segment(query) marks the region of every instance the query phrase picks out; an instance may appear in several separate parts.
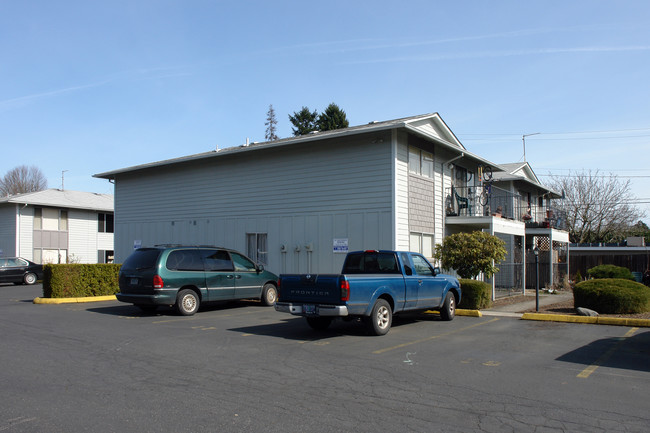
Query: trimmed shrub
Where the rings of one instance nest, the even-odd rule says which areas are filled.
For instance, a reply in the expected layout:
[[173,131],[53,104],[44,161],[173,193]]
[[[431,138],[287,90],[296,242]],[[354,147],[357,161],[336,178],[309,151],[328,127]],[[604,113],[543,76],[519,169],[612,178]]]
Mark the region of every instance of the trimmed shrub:
[[620,279],[635,280],[631,272],[628,268],[611,265],[600,265],[595,267],[588,270],[588,274],[591,278],[600,279],[609,278]]
[[492,287],[487,283],[480,281],[469,279],[460,279],[461,289],[462,294],[460,303],[457,308],[468,309],[476,309],[489,308],[492,304],[491,294],[492,292]]
[[48,264],[44,266],[43,291],[43,297],[48,298],[85,297],[109,295],[113,295],[119,292],[118,276],[121,265],[117,264]]
[[642,284],[624,279],[595,279],[582,282],[576,285],[573,291],[575,308],[582,307],[590,309],[603,314],[630,314],[650,311],[650,289]]

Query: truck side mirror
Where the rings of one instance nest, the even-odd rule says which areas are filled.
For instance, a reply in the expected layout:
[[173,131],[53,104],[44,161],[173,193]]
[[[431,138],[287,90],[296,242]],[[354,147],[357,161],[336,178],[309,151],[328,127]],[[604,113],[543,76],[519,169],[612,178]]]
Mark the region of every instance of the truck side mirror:
[[264,266],[261,264],[256,264],[256,269],[259,274],[261,272],[264,271]]
[[435,276],[442,273],[441,272],[441,271],[439,267],[434,267],[433,271],[433,275]]
[[409,276],[413,275],[413,272],[409,265],[405,265],[404,267],[405,273],[408,277]]

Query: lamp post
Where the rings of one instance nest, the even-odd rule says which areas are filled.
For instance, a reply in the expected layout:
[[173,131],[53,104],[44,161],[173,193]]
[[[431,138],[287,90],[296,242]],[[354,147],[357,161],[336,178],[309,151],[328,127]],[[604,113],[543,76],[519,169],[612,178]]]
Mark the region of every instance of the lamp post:
[[536,274],[536,312],[539,312],[539,250],[536,245],[533,250],[534,256],[535,256]]

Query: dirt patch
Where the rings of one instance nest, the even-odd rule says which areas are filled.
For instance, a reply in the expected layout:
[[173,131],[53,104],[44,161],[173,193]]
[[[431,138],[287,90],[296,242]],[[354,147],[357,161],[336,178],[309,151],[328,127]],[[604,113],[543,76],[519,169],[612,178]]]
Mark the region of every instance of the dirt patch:
[[[577,315],[574,307],[574,303],[572,299],[569,300],[542,306],[541,304],[538,311],[541,313],[550,314]],[[517,295],[515,296],[507,297],[498,299],[493,302],[493,306],[497,306],[510,305],[535,300],[535,295]],[[650,319],[650,312],[643,312],[645,313],[629,314],[600,314],[600,316],[605,317],[634,318],[635,319]],[[536,312],[535,308],[534,308],[523,311],[525,312],[532,313]]]

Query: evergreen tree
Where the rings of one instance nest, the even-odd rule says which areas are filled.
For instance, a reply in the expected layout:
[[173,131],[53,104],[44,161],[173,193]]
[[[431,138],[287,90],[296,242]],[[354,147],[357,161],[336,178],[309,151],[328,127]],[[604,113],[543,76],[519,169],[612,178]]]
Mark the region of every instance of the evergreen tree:
[[265,123],[266,127],[265,139],[268,141],[277,140],[278,138],[276,131],[277,131],[277,120],[273,106],[270,103],[269,108],[267,114],[267,118]]
[[289,119],[293,126],[292,130],[294,136],[306,135],[313,131],[318,131],[317,120],[318,116],[318,112],[316,111],[311,112],[307,107],[303,106],[299,112],[294,112],[293,116],[289,114]]
[[340,109],[335,103],[331,103],[325,110],[317,119],[318,130],[322,131],[326,131],[338,129],[343,128],[347,128],[349,125],[345,112]]

